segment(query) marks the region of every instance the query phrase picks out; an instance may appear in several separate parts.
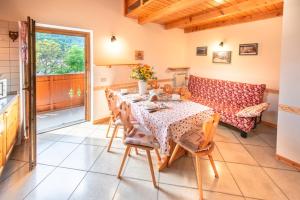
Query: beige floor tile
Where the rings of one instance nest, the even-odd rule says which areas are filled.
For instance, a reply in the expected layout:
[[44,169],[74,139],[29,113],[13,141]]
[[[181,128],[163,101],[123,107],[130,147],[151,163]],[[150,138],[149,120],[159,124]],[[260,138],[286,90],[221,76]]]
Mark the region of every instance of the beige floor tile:
[[59,141],[61,142],[65,142],[78,144],[82,143],[85,139],[86,137],[79,136],[65,135],[67,136],[63,136]]
[[182,157],[174,162],[169,168],[167,168],[160,172],[159,182],[169,184],[181,186],[197,188],[197,183],[195,171],[193,164],[192,158],[188,157]]
[[268,174],[283,191],[288,197],[291,200],[299,200],[300,198],[300,172],[292,171],[281,170],[265,168],[265,170]]
[[29,143],[23,143],[25,144],[15,145],[14,147],[11,156],[10,154],[10,159],[15,160],[26,162],[30,161],[29,160],[29,147],[30,149]]
[[239,164],[227,163],[228,166],[230,170],[238,184],[244,196],[252,198],[266,199],[279,200],[287,199],[277,186],[276,186],[262,168],[254,166],[245,165]]
[[255,146],[249,145],[245,145],[245,146],[250,153],[254,158],[261,166],[275,168],[284,169],[288,169],[293,170],[295,169],[279,161],[275,158],[276,153],[276,149],[275,148],[267,147]]
[[55,144],[51,146],[40,154],[37,155],[37,162],[42,164],[46,164],[50,165],[57,166],[75,149],[78,145],[78,144],[67,143],[61,142],[56,142]]
[[243,200],[245,199],[241,196],[237,196],[221,193],[216,192],[204,191],[204,199],[207,200]]
[[154,188],[152,182],[139,180],[132,179],[126,178],[122,178],[120,182],[119,186],[115,194],[114,200],[156,200],[157,198],[158,189]]
[[[124,171],[123,176],[126,177],[140,179],[145,180],[152,181],[150,170],[147,157],[145,151],[139,149],[139,155],[136,155],[134,149],[132,149],[130,159],[129,157],[128,163]],[[156,180],[158,181],[158,176],[159,174],[157,166],[157,158],[153,151],[152,150],[151,156],[153,164],[154,171]]]
[[33,199],[42,200],[40,199],[47,200],[52,200],[57,199],[61,200],[68,199],[69,197],[83,178],[86,173],[86,172],[76,170],[60,168],[57,168],[41,183],[25,198],[26,200]]
[[247,151],[241,144],[237,144],[220,142],[216,142],[218,148],[221,154],[225,161],[230,162],[234,162],[238,163],[254,165],[258,165],[257,163]]
[[37,138],[37,154],[39,154],[48,148],[56,142],[54,141],[41,139]]
[[103,147],[88,145],[80,145],[60,164],[60,166],[70,168],[82,170],[89,170],[90,168],[103,150]]
[[237,195],[241,195],[241,193],[225,163],[216,161],[215,163],[219,176],[219,178],[215,178],[215,175],[211,165],[209,161],[207,160],[202,160],[201,163],[201,172],[203,189],[206,190],[220,192]]
[[239,143],[239,140],[235,137],[230,129],[226,127],[220,125],[217,130],[216,134],[214,138],[214,141],[225,142],[235,143]]
[[112,176],[103,174],[93,173],[88,173],[81,182],[72,195],[70,199],[73,200],[80,200],[84,199],[93,200],[109,200],[113,199],[114,194],[118,186],[119,180],[116,176]]
[[48,132],[46,133],[42,133],[37,135],[37,140],[43,139],[42,140],[58,141],[64,136],[63,134],[59,134]]
[[121,162],[123,157],[124,151],[123,149],[117,149],[113,148],[111,149],[112,151],[111,152],[107,152],[107,151],[105,148],[103,151],[96,161],[95,162],[90,171],[113,175],[117,175]]
[[28,164],[26,164],[7,179],[3,182],[0,185],[0,199],[7,200],[23,199],[27,194],[31,191],[47,176],[54,170],[54,167],[43,165],[37,165],[35,169],[33,171],[29,171],[29,167]]
[[262,123],[261,125],[260,125],[255,129],[252,131],[259,134],[259,138],[260,136],[266,143],[272,147],[276,147],[277,137],[276,138],[277,134],[277,129],[263,125]]
[[0,176],[0,182],[1,182],[7,178],[12,174],[18,170],[19,169],[27,163],[19,161],[13,160],[8,160]]
[[165,184],[161,184],[159,185],[158,198],[160,200],[192,200],[199,199],[199,193],[197,189],[189,188],[185,187],[181,187],[172,185]]
[[234,133],[235,135],[239,140],[242,144],[256,145],[261,146],[271,146],[269,145],[260,137],[260,133],[256,133],[254,132],[248,133],[248,134],[247,138],[244,138],[240,136],[240,133],[236,132],[233,131],[233,135]]

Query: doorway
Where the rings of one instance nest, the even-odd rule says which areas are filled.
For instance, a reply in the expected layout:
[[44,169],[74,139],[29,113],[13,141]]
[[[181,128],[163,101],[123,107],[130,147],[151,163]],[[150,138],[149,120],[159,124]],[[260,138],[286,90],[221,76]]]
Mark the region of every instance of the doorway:
[[41,27],[36,27],[36,100],[37,122],[37,133],[39,134],[89,120],[90,116],[89,103],[90,95],[89,82],[89,62],[90,64],[89,45],[89,33],[83,32],[49,28]]

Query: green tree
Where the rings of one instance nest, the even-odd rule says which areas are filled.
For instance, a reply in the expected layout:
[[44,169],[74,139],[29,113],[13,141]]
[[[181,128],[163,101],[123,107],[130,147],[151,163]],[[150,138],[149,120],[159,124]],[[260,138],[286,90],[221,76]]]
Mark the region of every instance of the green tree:
[[78,46],[79,45],[72,45],[70,49],[67,51],[66,56],[64,60],[66,66],[67,65],[68,67],[70,72],[80,72],[84,71],[84,59],[85,61],[84,54],[84,50],[83,48]]
[[52,40],[46,40],[40,40],[36,42],[37,70],[38,73],[48,74],[52,74],[60,68],[64,68],[65,67],[64,60],[64,55],[61,49],[60,44]]

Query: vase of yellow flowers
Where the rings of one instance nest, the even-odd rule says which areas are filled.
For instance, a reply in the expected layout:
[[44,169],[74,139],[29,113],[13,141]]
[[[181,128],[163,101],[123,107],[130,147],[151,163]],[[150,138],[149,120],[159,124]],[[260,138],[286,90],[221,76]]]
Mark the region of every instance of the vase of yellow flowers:
[[139,94],[142,95],[146,94],[147,90],[147,81],[150,79],[154,79],[154,73],[152,67],[151,67],[148,65],[143,64],[139,64],[133,68],[131,74],[131,78],[137,80],[138,80],[138,84]]

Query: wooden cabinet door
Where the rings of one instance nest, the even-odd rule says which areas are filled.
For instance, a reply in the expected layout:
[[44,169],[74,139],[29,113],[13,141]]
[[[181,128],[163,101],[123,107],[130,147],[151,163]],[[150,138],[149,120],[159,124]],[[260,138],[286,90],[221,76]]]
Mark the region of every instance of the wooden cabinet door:
[[19,120],[18,113],[18,97],[7,110],[5,115],[6,127],[6,151],[8,155],[11,150],[16,141],[18,132],[18,118]]

